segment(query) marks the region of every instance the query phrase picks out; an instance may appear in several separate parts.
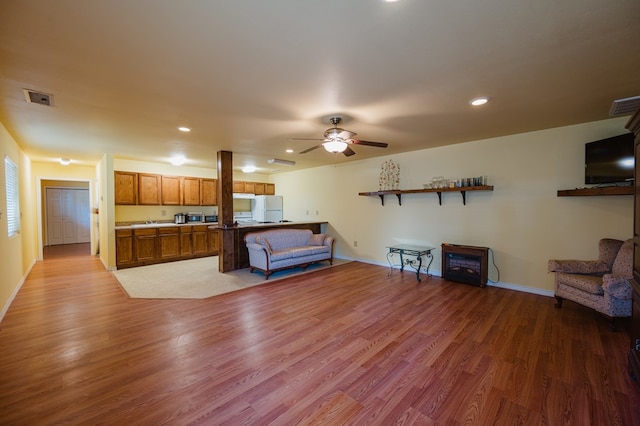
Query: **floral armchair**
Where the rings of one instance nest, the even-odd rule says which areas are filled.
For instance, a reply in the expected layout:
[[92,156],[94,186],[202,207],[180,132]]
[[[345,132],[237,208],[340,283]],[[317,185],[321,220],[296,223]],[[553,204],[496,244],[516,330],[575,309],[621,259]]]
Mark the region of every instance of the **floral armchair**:
[[548,260],[548,272],[555,272],[555,289],[556,307],[560,308],[564,299],[568,299],[593,309],[603,314],[610,319],[613,328],[613,319],[617,317],[630,317],[632,310],[632,290],[630,281],[632,277],[633,247],[633,239],[624,241],[606,238],[599,241],[599,256],[598,260],[583,261],[579,260]]

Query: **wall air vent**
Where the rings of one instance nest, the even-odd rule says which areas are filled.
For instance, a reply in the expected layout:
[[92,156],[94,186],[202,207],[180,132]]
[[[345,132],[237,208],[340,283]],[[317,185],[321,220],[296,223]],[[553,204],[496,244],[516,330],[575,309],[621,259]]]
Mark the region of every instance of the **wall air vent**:
[[47,106],[51,106],[53,99],[53,95],[48,94],[28,89],[23,89],[27,102]]
[[631,97],[622,99],[614,100],[608,115],[615,117],[621,116],[630,115],[636,111],[640,106],[640,96]]

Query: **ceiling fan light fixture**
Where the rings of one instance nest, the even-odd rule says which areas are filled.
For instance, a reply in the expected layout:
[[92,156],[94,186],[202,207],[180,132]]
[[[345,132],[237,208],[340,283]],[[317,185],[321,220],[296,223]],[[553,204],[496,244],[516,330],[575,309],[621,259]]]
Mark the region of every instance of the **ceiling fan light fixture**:
[[340,153],[344,152],[347,148],[348,144],[343,141],[334,140],[330,141],[327,141],[322,144],[326,151],[333,153]]

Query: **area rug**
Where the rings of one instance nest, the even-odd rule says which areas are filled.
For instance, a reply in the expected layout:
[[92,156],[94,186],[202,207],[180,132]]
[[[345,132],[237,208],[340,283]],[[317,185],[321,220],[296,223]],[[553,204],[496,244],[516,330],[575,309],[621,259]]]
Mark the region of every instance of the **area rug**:
[[[112,273],[130,298],[155,298],[160,299],[177,298],[200,299],[206,298],[247,288],[258,285],[268,283],[284,278],[300,274],[331,267],[327,261],[309,265],[303,272],[302,268],[295,268],[272,273],[267,281],[260,271],[250,273],[248,268],[224,273],[218,272],[218,257],[214,256],[118,270]],[[334,259],[333,266],[349,262],[348,260]]]

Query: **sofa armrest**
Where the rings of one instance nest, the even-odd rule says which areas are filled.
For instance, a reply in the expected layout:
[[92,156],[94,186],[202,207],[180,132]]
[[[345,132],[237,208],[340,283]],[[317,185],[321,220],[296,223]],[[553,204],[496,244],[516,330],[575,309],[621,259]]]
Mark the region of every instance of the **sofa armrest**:
[[605,274],[603,277],[603,286],[604,292],[618,299],[624,299],[626,300],[631,299],[632,293],[632,289],[631,284],[628,277],[624,277],[619,275]]
[[267,255],[271,253],[270,247],[257,243],[247,243],[246,245],[248,250],[250,251],[254,250],[255,251],[264,251]]
[[609,270],[606,264],[600,261],[563,260],[548,260],[548,272],[558,272],[584,274],[603,274],[609,272]]

